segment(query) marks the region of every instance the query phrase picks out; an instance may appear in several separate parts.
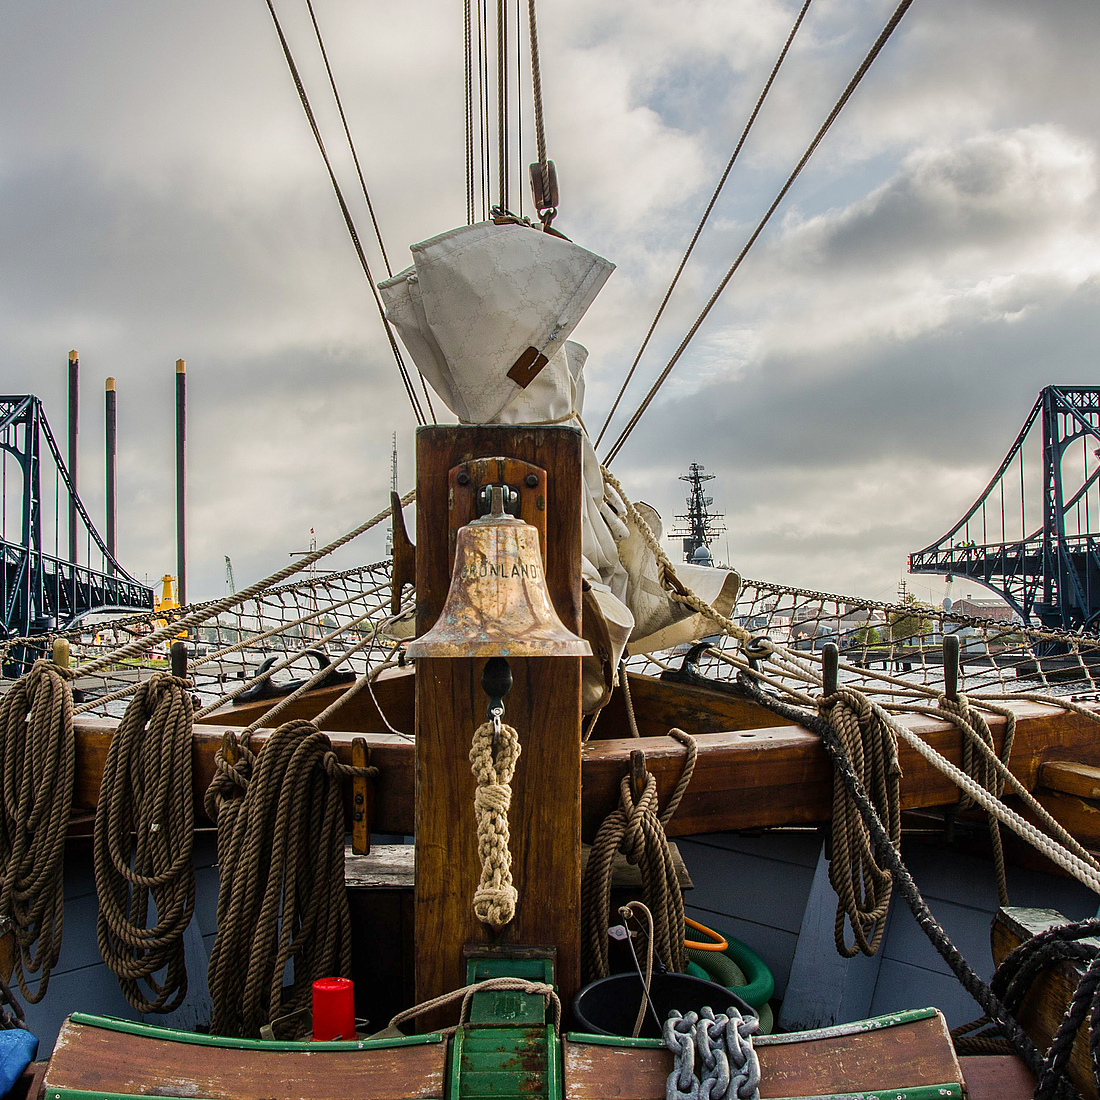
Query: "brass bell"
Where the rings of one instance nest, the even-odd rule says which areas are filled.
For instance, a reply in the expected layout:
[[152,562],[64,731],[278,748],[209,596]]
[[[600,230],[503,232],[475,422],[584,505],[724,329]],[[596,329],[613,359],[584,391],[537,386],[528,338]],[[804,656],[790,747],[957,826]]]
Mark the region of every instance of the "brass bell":
[[429,631],[406,646],[408,657],[487,657],[589,656],[592,652],[589,643],[566,628],[555,611],[548,595],[536,528],[504,512],[502,487],[492,486],[492,513],[463,526],[457,534],[454,568],[446,601],[439,619]]

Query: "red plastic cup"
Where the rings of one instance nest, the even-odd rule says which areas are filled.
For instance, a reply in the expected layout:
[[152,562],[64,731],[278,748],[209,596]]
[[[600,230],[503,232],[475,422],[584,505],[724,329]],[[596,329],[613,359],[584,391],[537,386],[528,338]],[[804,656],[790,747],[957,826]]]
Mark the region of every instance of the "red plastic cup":
[[342,1039],[351,1040],[355,1038],[354,995],[354,983],[349,979],[338,977],[330,977],[314,980],[312,988],[313,1018],[313,1040],[326,1041]]

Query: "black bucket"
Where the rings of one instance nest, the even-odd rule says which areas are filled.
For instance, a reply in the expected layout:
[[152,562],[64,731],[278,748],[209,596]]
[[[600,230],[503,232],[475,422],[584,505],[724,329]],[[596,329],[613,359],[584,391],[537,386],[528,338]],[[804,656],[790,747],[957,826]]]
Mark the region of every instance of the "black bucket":
[[[642,981],[636,971],[612,975],[592,982],[577,993],[573,1003],[574,1014],[579,1028],[587,1033],[608,1035],[631,1036],[643,995]],[[756,1015],[755,1010],[739,997],[722,985],[686,974],[654,972],[650,989],[652,1011],[647,1008],[639,1036],[657,1038],[670,1011],[676,1009],[683,1013],[709,1006],[716,1013],[725,1012],[732,1004],[745,1016]],[[654,1011],[661,1026],[654,1020]]]

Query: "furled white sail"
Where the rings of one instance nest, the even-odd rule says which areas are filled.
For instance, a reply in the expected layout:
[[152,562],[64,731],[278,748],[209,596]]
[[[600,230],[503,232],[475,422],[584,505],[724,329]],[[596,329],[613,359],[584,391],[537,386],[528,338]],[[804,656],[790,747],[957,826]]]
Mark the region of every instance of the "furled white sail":
[[[579,426],[583,433],[582,569],[586,587],[585,634],[591,641],[600,633],[609,643],[609,669],[595,657],[584,660],[584,706],[591,711],[606,701],[608,687],[628,642],[632,651],[665,648],[710,632],[701,618],[670,599],[655,558],[629,520],[623,503],[605,481],[581,418],[587,349],[567,339],[613,270],[614,264],[563,238],[525,225],[487,222],[456,229],[411,247],[414,265],[379,285],[388,315],[422,374],[461,421],[469,423],[536,424],[559,423]],[[692,589],[727,615],[736,596],[736,577],[724,571],[684,565],[676,569]],[[659,538],[662,524],[654,509],[639,506]]]

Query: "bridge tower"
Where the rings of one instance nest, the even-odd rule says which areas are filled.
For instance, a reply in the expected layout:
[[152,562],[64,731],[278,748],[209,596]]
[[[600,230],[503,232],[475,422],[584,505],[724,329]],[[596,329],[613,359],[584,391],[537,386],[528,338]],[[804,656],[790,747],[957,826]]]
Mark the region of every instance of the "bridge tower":
[[[135,580],[118,563],[93,524],[75,488],[39,399],[33,395],[0,396],[0,639],[39,635],[68,628],[92,611],[142,612],[153,609],[153,591]],[[43,498],[42,485],[53,480],[52,502]],[[86,564],[77,564],[71,553],[72,546],[80,547]],[[43,461],[53,466],[52,477],[43,478]],[[17,539],[9,536],[9,517],[17,531]]]
[[[996,473],[967,513],[938,541],[910,555],[909,570],[969,577],[1003,597],[1026,624],[1035,621],[1048,628],[1069,631],[1095,631],[1100,625],[1100,387],[1047,386],[1040,393],[1023,426]],[[1028,501],[1028,484],[1037,497],[1041,491],[1041,502]],[[1020,538],[1008,535],[1018,525]]]
[[687,475],[681,475],[679,479],[689,484],[689,493],[687,498],[688,512],[674,517],[687,526],[669,533],[671,537],[681,537],[685,561],[692,561],[695,551],[702,546],[709,547],[717,535],[725,531],[725,527],[718,522],[724,518],[723,514],[709,511],[714,502],[712,497],[705,493],[704,484],[714,479],[715,475],[705,473],[705,466],[692,462]]

